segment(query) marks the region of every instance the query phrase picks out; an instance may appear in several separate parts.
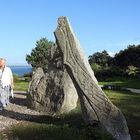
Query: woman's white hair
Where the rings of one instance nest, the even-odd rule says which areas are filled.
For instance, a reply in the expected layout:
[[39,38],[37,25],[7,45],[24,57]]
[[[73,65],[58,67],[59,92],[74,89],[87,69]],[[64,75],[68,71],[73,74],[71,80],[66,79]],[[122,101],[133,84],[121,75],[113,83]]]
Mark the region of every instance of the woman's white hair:
[[0,61],[4,61],[6,64],[6,59],[2,58],[0,58]]

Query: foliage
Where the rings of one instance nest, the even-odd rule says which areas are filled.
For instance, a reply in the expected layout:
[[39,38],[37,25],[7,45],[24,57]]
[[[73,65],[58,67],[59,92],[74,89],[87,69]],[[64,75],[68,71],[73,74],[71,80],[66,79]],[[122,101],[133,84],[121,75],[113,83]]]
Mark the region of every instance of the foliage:
[[114,59],[114,63],[115,65],[120,67],[121,68],[125,68],[132,65],[135,67],[140,67],[140,45],[134,46],[136,45],[129,45],[126,49],[122,50],[118,53],[115,55]]
[[129,45],[127,49],[122,50],[118,53],[113,58],[109,56],[109,54],[104,49],[104,51],[100,53],[100,52],[95,53],[91,56],[89,56],[89,62],[94,72],[96,77],[99,81],[102,81],[106,80],[106,81],[111,78],[116,77],[127,77],[131,76],[131,78],[138,77],[140,77],[140,45],[134,46],[136,45]]
[[49,48],[53,45],[53,42],[49,41],[45,38],[42,38],[38,41],[36,41],[36,46],[33,50],[32,48],[32,51],[30,55],[26,55],[26,61],[27,61],[29,65],[30,63],[33,68],[40,67],[44,69],[45,70],[47,69],[48,65],[48,52]]
[[108,66],[111,61],[111,57],[109,55],[106,50],[102,51],[101,53],[99,52],[94,53],[92,56],[89,56],[89,62],[90,64],[95,63],[101,66]]
[[114,65],[118,66],[121,70],[122,68],[125,73],[126,71],[127,76],[136,77],[140,77],[140,45],[129,45],[126,49],[122,50],[118,53],[115,56],[113,60]]
[[95,63],[91,63],[91,67],[93,70],[95,74],[95,75],[101,71],[102,71],[102,66],[98,65],[100,64]]
[[138,68],[134,67],[136,66],[131,65],[129,67],[128,65],[126,72],[129,73],[127,74],[131,76],[131,75],[135,77],[137,72],[138,72]]
[[112,78],[115,77],[126,77],[127,76],[125,72],[121,69],[117,67],[114,66],[110,67],[103,67],[99,65],[97,70],[96,67],[93,67],[96,65],[92,64],[91,66],[95,74],[96,78],[100,81],[107,81]]
[[113,73],[109,73],[110,69],[111,71],[111,66],[110,68],[112,61],[112,57],[108,55],[110,54],[106,53],[108,52],[104,50],[105,51],[100,52],[102,53],[98,52],[95,53],[91,56],[89,56],[89,62],[91,66],[91,68],[92,68],[94,72],[96,77],[97,77],[98,80],[103,80],[107,78],[108,76],[112,74]]

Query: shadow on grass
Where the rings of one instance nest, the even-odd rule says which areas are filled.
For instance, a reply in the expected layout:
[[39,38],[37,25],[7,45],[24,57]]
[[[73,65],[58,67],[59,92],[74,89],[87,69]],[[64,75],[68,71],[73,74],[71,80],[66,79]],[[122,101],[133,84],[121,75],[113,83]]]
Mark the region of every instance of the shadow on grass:
[[84,125],[82,118],[81,113],[73,113],[61,116],[53,116],[55,117],[44,115],[33,115],[21,113],[7,110],[3,110],[5,111],[0,112],[0,115],[6,117],[11,118],[17,120],[24,121],[28,121],[38,123],[44,124],[43,123],[47,124],[62,125],[67,124],[71,126],[76,126],[80,127],[80,126]]
[[[10,127],[10,131],[7,131],[6,134],[8,136],[8,140],[28,140],[26,139],[35,140],[72,140],[70,139],[77,140],[85,140],[87,136],[85,136],[85,130],[82,118],[80,113],[71,113],[73,114],[57,117],[53,117],[44,115],[40,116],[34,115],[30,115],[12,111],[5,110],[2,112],[0,112],[0,115],[14,119],[22,121],[30,121],[29,125],[25,125],[25,126],[21,124],[14,126],[11,129]],[[84,133],[82,132],[83,130],[84,132]]]
[[85,126],[81,116],[81,113],[77,113],[73,112],[73,113],[57,117],[45,116],[46,115],[43,116],[29,115],[16,112],[9,111],[5,110],[4,112],[0,113],[0,115],[4,115],[3,116],[12,118],[18,120],[24,120],[32,122],[26,125],[19,124],[8,129],[10,129],[11,130],[7,130],[6,134],[8,138],[8,140],[28,140],[26,139],[33,140],[114,140],[106,131],[102,130],[100,130],[97,126],[95,127]]

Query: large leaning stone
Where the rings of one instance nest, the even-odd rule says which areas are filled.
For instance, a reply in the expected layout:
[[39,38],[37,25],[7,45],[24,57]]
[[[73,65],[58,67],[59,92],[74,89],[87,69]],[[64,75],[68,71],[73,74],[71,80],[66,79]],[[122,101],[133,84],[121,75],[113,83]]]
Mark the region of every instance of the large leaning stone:
[[28,99],[28,106],[36,110],[45,112],[49,114],[62,113],[67,113],[71,111],[72,109],[76,108],[77,104],[78,96],[76,90],[72,81],[66,70],[66,69],[62,62],[62,57],[61,57],[59,52],[55,46],[54,45],[51,49],[50,53],[50,57],[48,69],[47,73],[44,73],[42,69],[40,68],[35,69],[34,74],[33,72],[32,80],[29,87],[28,92],[29,92]]
[[78,95],[79,95],[83,117],[86,123],[87,124],[91,125],[98,124],[107,129],[116,139],[121,140],[131,140],[128,130],[127,124],[125,119],[121,111],[115,106],[111,103],[111,102],[103,92],[101,88],[98,85],[97,81],[91,68],[88,62],[88,60],[83,53],[80,47],[80,44],[75,35],[66,17],[60,17],[58,20],[58,26],[54,33],[56,38],[56,42],[63,56],[63,62],[77,90]]

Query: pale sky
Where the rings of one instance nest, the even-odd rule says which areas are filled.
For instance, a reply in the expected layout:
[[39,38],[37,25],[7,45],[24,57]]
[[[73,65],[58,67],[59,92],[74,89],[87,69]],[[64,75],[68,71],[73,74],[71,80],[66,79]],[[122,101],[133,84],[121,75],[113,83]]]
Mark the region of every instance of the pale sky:
[[30,54],[31,51],[35,46],[36,41],[40,39],[41,37],[45,37],[51,41],[55,41],[53,33],[56,28],[57,24],[57,18],[60,16],[67,16],[76,35],[80,42],[81,46],[85,52],[86,55],[88,56],[98,51],[107,50],[111,54],[116,53],[125,48],[130,44],[140,44],[140,0],[0,0],[0,57],[6,58],[9,65],[20,65],[27,64],[25,58],[26,54]]

